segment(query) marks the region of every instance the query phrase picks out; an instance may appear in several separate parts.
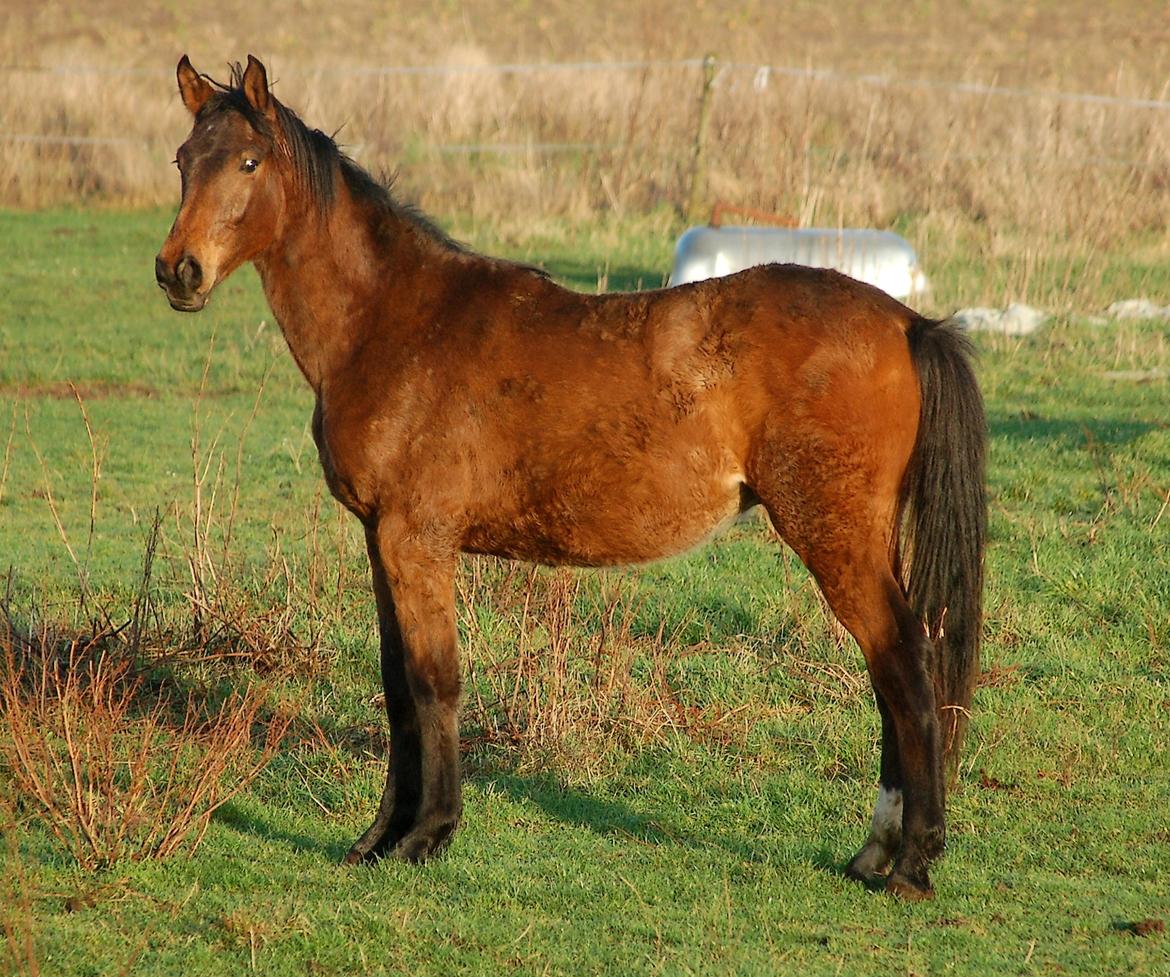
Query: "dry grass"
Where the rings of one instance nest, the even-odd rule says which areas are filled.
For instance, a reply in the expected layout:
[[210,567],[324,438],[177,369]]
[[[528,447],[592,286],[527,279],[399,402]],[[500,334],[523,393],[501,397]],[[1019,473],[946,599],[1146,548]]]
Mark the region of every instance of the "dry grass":
[[[740,743],[766,710],[759,702],[728,708],[716,703],[701,707],[688,704],[672,678],[683,656],[708,652],[705,646],[686,648],[662,622],[654,633],[639,633],[636,624],[640,607],[627,576],[618,572],[592,575],[598,586],[590,589],[588,574],[566,570],[551,571],[472,558],[459,579],[460,621],[468,672],[463,721],[466,739],[506,747],[519,769],[550,762],[584,780],[602,767],[611,750],[634,750],[679,734],[705,742]],[[713,653],[732,654],[726,647]]]
[[[84,548],[72,544],[51,490],[52,474],[31,437],[44,474],[44,497],[77,576],[78,602],[71,622],[63,623],[30,611],[19,624],[13,611],[12,576],[0,600],[0,794],[43,823],[78,864],[91,869],[130,859],[167,856],[197,848],[215,811],[248,785],[272,759],[291,723],[291,713],[273,704],[274,686],[248,678],[248,673],[270,675],[273,681],[314,673],[323,663],[316,638],[301,643],[293,631],[295,579],[280,553],[271,554],[260,587],[270,600],[259,605],[233,549],[240,461],[247,429],[239,436],[235,486],[226,484],[222,451],[201,442],[199,403],[193,413],[193,488],[190,508],[176,504],[176,519],[187,529],[181,562],[191,569],[191,586],[186,595],[193,628],[176,625],[174,612],[161,612],[155,601],[155,565],[164,519],[157,512],[146,538],[140,578],[129,604],[91,592],[89,566],[98,517],[98,484],[106,441],[93,428],[83,397],[74,389],[91,453],[88,539]],[[226,663],[240,688],[218,697],[205,681]],[[283,582],[285,601],[275,600]]]
[[[260,674],[296,674],[306,677],[326,673],[333,660],[323,646],[317,625],[321,617],[318,598],[323,578],[328,575],[328,557],[317,545],[321,505],[315,508],[310,535],[312,544],[307,572],[307,588],[302,585],[283,551],[280,536],[273,535],[259,578],[253,578],[235,550],[244,451],[249,431],[260,408],[269,374],[258,385],[253,405],[234,446],[233,474],[228,478],[228,458],[221,444],[222,430],[208,438],[204,431],[204,400],[215,340],[206,356],[200,388],[192,410],[191,444],[191,504],[174,506],[174,532],[183,542],[183,560],[190,575],[186,592],[191,624],[189,640],[176,642],[171,657],[182,661],[238,663]],[[295,626],[302,607],[308,606],[309,636],[300,638]],[[144,576],[148,581],[155,537],[153,533],[147,548]],[[344,553],[339,553],[336,577],[340,589]],[[256,594],[266,595],[262,606],[258,606]]]
[[[267,58],[280,96],[314,125],[333,131],[371,171],[399,172],[406,192],[430,211],[508,227],[551,215],[576,220],[669,207],[682,212],[688,198],[703,70],[696,62],[596,69],[402,74],[360,70],[367,65],[426,64],[479,68],[516,61],[696,58],[711,48],[723,59],[714,85],[707,152],[709,180],[700,197],[783,213],[802,225],[890,226],[910,217],[922,220],[919,243],[936,261],[961,249],[992,261],[1009,257],[1017,268],[996,294],[972,294],[969,302],[1025,298],[1063,308],[1099,302],[1102,284],[1099,255],[1161,230],[1170,175],[1170,139],[1157,108],[956,90],[955,83],[977,82],[1147,98],[1163,94],[1161,56],[1133,57],[1138,40],[1165,36],[1165,23],[1143,5],[1040,4],[1023,11],[995,0],[957,11],[914,11],[904,4],[835,6],[832,13],[751,3],[711,12],[701,6],[682,22],[660,3],[643,3],[616,26],[605,12],[553,4],[538,18],[499,3],[464,14],[461,25],[406,4],[391,24],[367,3],[333,14],[322,32],[320,11],[307,5],[278,30],[265,19],[230,18],[237,34]],[[112,74],[53,74],[61,43],[27,44],[28,34],[50,38],[51,10],[17,11],[8,23],[9,62],[0,103],[6,133],[98,140],[90,143],[6,142],[0,160],[0,203],[29,206],[85,199],[123,203],[174,203],[178,182],[167,162],[188,127],[169,72],[180,48],[190,49],[197,65],[223,77],[223,59],[244,54],[211,5],[201,26],[182,28],[161,11],[131,14],[109,0],[113,22],[65,43],[77,61],[110,69]],[[804,65],[835,70],[815,77],[762,72],[758,64]],[[1045,269],[1070,257],[1081,263],[1055,286]],[[357,60],[350,39],[369,39]],[[878,83],[858,72],[878,73],[894,83]],[[512,22],[515,36],[496,28]]]
[[[1168,173],[1167,140],[1159,113],[1130,107],[1072,103],[1041,97],[978,96],[940,89],[883,86],[844,78],[794,78],[725,63],[717,74],[711,114],[709,196],[792,215],[801,224],[887,225],[901,214],[928,211],[1055,233],[1086,228],[1089,235],[1154,226]],[[700,66],[679,64],[629,69],[373,76],[281,66],[278,92],[312,124],[332,130],[371,171],[399,171],[428,208],[483,219],[510,213],[587,217],[601,211],[641,211],[664,203],[681,208],[688,190],[701,80]],[[128,143],[77,145],[22,143],[6,147],[0,185],[5,203],[24,205],[92,197],[128,202],[173,203],[178,181],[166,161],[189,127],[166,76],[118,76],[119,97],[112,99],[104,78],[27,73],[10,78],[10,130],[99,139],[115,134]],[[455,58],[464,64],[484,61],[483,51]]]
[[[39,818],[74,859],[85,868],[105,867],[127,858],[163,857],[199,846],[214,811],[249,784],[271,760],[289,724],[289,716],[267,716],[269,693],[263,686],[251,685],[216,704],[191,691],[184,694],[173,681],[152,680],[117,634],[67,635],[44,626],[32,634],[18,632],[6,610],[0,622],[0,767],[19,804]],[[262,742],[254,749],[253,734],[259,729]]]

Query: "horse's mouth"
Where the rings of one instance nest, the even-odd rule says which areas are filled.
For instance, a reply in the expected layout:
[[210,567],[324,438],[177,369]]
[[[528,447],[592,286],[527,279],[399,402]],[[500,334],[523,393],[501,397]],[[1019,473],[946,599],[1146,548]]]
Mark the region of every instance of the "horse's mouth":
[[208,292],[185,294],[175,294],[166,290],[167,299],[172,309],[179,312],[192,313],[202,310],[207,303],[209,296]]

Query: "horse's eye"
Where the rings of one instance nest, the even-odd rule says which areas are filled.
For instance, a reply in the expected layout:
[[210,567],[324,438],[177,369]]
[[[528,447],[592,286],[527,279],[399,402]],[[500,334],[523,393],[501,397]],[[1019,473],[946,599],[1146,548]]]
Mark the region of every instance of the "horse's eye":
[[246,158],[241,166],[241,170],[246,173],[251,173],[255,172],[259,165],[259,161],[253,158]]

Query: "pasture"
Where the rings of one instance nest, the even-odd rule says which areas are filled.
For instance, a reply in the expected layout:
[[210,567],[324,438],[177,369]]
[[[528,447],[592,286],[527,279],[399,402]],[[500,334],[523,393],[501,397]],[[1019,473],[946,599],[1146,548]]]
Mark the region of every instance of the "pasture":
[[[92,632],[97,608],[120,626],[143,588],[143,558],[155,511],[161,513],[143,653],[181,692],[209,700],[259,681],[270,713],[293,702],[297,713],[281,750],[244,791],[217,811],[195,853],[81,870],[53,839],[35,806],[9,795],[3,907],[8,973],[26,973],[24,942],[44,973],[404,972],[425,973],[659,972],[1160,973],[1170,961],[1164,935],[1135,935],[1133,924],[1168,916],[1170,591],[1166,582],[1170,445],[1164,381],[1108,377],[1170,366],[1165,323],[1095,324],[1064,318],[1028,340],[983,339],[979,365],[991,422],[992,543],[989,554],[984,678],[952,808],[949,853],[936,870],[937,901],[908,907],[843,880],[838,871],[866,829],[877,768],[877,720],[856,647],[833,630],[803,569],[752,521],[690,556],[639,571],[526,574],[483,559],[464,564],[460,626],[470,677],[464,704],[467,821],[448,855],[425,866],[342,870],[337,863],[374,802],[383,771],[373,613],[359,537],[323,495],[307,425],[310,401],[249,271],[232,279],[200,317],[171,315],[143,267],[169,222],[163,211],[4,213],[0,239],[10,304],[3,326],[4,462],[0,504],[8,578],[5,608],[22,631]],[[557,278],[588,289],[607,262],[611,286],[651,280],[668,261],[669,240],[636,223],[533,241]],[[200,552],[217,574],[203,578],[205,604],[217,613],[201,658],[191,640],[193,560]]]
[[[68,3],[15,0],[0,12],[0,777],[0,976],[106,974],[1170,974],[1170,321],[1109,320],[1099,313],[1119,298],[1170,302],[1165,216],[1170,150],[1163,114],[1166,20],[1141,3],[697,4],[687,19],[655,0],[635,9],[563,3],[399,4],[294,5],[274,24],[268,10],[209,1],[200,10],[102,0],[83,16]],[[990,524],[982,670],[968,741],[948,803],[948,852],[933,870],[936,900],[911,906],[846,880],[840,870],[866,836],[877,781],[879,722],[859,650],[834,622],[802,564],[754,517],[694,553],[642,569],[556,572],[467,557],[458,577],[465,818],[450,850],[425,865],[339,866],[376,804],[386,767],[376,628],[364,539],[324,488],[310,429],[312,400],[249,267],[236,272],[199,316],[173,314],[151,277],[179,195],[171,157],[190,124],[174,92],[173,63],[184,50],[209,69],[253,51],[275,66],[278,96],[338,139],[472,248],[544,266],[557,281],[588,292],[662,285],[692,183],[700,55],[712,49],[726,66],[713,89],[703,197],[779,212],[801,224],[891,227],[915,244],[932,284],[923,313],[1025,300],[1054,314],[1032,337],[975,336],[989,423]],[[547,61],[580,62],[573,70],[528,70]]]

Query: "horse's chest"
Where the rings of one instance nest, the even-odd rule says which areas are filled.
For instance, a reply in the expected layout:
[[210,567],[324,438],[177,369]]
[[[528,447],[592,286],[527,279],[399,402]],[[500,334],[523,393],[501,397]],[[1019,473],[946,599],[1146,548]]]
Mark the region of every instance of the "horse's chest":
[[340,424],[328,422],[319,401],[313,413],[312,431],[326,483],[332,495],[352,513],[364,520],[373,514],[375,505],[372,481],[362,459],[358,456],[361,452],[357,439],[347,436]]

